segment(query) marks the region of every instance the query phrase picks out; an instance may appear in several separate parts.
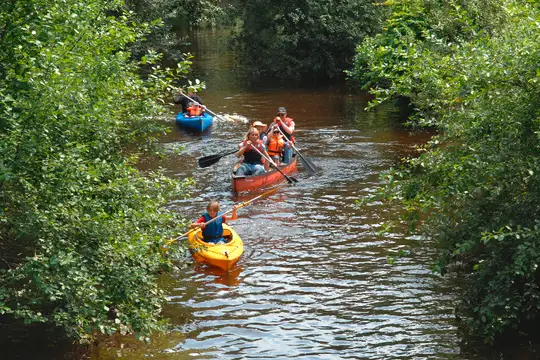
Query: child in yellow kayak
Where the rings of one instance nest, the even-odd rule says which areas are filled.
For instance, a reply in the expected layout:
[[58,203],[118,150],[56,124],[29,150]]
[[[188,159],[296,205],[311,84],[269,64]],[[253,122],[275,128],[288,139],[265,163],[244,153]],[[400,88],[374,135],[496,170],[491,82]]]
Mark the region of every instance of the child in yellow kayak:
[[[200,218],[190,225],[190,228],[201,228],[204,241],[208,243],[219,244],[223,244],[227,242],[223,237],[223,225],[227,219],[226,215],[220,212],[220,205],[218,201],[212,200],[207,206],[207,210]],[[232,213],[231,220],[237,220],[236,206],[234,206]]]

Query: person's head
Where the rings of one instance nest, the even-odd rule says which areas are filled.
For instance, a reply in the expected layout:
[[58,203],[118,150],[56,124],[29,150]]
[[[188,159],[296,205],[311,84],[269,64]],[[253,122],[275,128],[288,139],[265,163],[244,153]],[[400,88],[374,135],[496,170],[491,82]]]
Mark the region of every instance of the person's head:
[[259,131],[259,134],[266,131],[266,130],[268,126],[259,121],[256,121],[251,125]]
[[260,134],[258,129],[254,127],[250,127],[247,134],[246,135],[246,140],[248,140],[254,143],[259,139],[259,134]]
[[281,117],[285,117],[287,114],[287,112],[285,107],[279,107],[277,111],[277,116]]
[[211,200],[207,206],[207,211],[208,215],[212,218],[216,217],[220,209],[220,207],[219,202],[215,200]]
[[272,136],[277,137],[281,136],[281,134],[278,127],[274,127],[273,131],[272,132]]
[[188,96],[192,96],[197,92],[195,88],[191,87],[188,87]]

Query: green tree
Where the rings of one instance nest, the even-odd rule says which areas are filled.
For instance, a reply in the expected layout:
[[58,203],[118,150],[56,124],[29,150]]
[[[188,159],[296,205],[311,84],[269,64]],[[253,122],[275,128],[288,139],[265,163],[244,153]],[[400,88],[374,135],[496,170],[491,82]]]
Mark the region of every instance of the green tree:
[[[481,34],[491,36],[505,21],[504,3],[495,0],[455,1],[431,0],[397,0],[384,3],[391,9],[391,13],[383,26],[383,31],[372,37],[367,37],[356,49],[353,68],[347,72],[350,82],[370,90],[376,97],[371,106],[403,96],[409,98],[416,107],[415,120],[427,125],[435,125],[430,109],[439,105],[432,102],[441,100],[438,93],[431,93],[439,90],[438,85],[430,86],[430,71],[433,65],[429,61],[434,57],[445,56],[454,52],[456,44],[466,43]],[[424,71],[417,71],[420,62],[427,67]]]
[[189,63],[183,62],[174,71],[154,65],[144,81],[137,75],[140,64],[150,64],[159,59],[157,54],[149,53],[139,62],[130,61],[129,45],[143,36],[150,26],[146,24],[137,25],[128,13],[122,13],[123,2],[115,0],[29,0],[25,1],[4,1],[0,3],[0,198],[0,313],[22,319],[26,322],[47,322],[64,328],[69,335],[86,342],[96,333],[110,334],[114,332],[147,334],[164,326],[159,317],[163,294],[156,284],[157,273],[170,266],[160,250],[163,241],[178,232],[182,222],[175,213],[169,212],[163,207],[169,199],[184,196],[188,181],[176,181],[152,172],[142,174],[134,167],[138,158],[137,149],[148,149],[165,127],[156,121],[164,112],[165,97],[170,90],[173,77],[186,75]]
[[354,46],[366,35],[374,34],[380,25],[381,8],[374,5],[372,1],[304,0],[294,2],[283,0],[265,2],[250,0],[240,0],[238,6],[241,22],[240,29],[235,38],[234,45],[241,63],[248,68],[250,73],[257,78],[269,76],[285,79],[316,78],[333,78],[340,75],[348,67],[354,53]]
[[[498,3],[469,3],[467,7],[458,2],[449,2],[445,11],[441,12],[434,1],[395,1],[395,11],[385,25],[383,33],[367,40],[358,49],[357,66],[350,74],[371,86],[377,97],[375,104],[399,96],[407,96],[417,109],[412,121],[436,126],[439,132],[422,150],[418,157],[407,161],[401,169],[394,170],[385,175],[387,186],[381,190],[380,196],[401,202],[407,210],[402,220],[409,222],[411,229],[419,229],[441,253],[435,269],[442,273],[451,270],[461,273],[466,283],[459,308],[459,315],[465,318],[472,332],[491,342],[495,341],[498,335],[510,330],[526,330],[529,323],[538,321],[540,302],[539,276],[540,244],[539,204],[540,200],[540,148],[539,144],[540,72],[538,61],[540,54],[540,10],[537,3],[509,0]],[[475,11],[480,4],[483,11]]]

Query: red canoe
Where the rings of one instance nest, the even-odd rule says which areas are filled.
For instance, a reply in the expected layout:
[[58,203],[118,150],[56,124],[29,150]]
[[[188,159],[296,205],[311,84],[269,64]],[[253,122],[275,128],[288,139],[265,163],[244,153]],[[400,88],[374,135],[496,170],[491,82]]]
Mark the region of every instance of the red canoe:
[[[274,170],[267,172],[258,176],[242,176],[238,177],[234,175],[234,171],[241,165],[238,162],[233,169],[232,184],[233,192],[239,193],[244,192],[248,192],[256,190],[262,190],[276,184],[286,181],[286,178],[278,171],[274,169]],[[297,169],[297,160],[295,156],[292,162],[283,166],[279,168],[287,175],[293,174]]]

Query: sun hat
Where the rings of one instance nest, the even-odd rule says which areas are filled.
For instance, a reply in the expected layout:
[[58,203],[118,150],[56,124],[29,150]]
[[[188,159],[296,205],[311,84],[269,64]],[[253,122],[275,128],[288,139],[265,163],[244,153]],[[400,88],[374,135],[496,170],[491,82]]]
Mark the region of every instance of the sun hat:
[[252,125],[254,127],[260,126],[263,127],[263,131],[265,131],[266,130],[268,126],[259,121],[255,121]]

